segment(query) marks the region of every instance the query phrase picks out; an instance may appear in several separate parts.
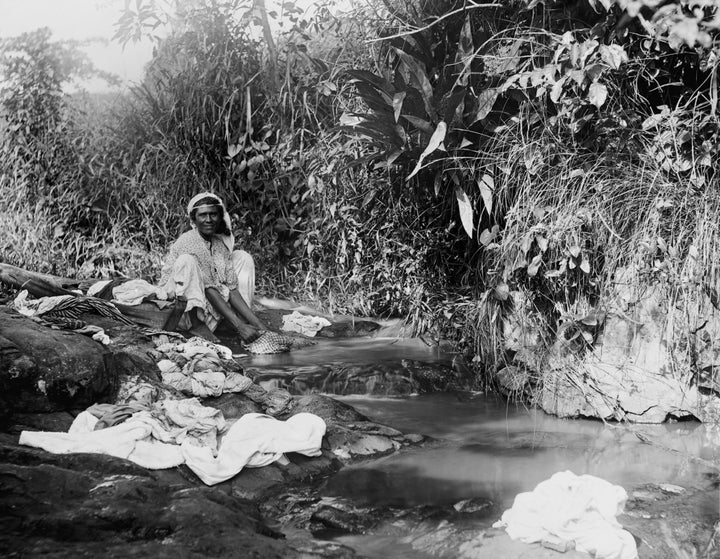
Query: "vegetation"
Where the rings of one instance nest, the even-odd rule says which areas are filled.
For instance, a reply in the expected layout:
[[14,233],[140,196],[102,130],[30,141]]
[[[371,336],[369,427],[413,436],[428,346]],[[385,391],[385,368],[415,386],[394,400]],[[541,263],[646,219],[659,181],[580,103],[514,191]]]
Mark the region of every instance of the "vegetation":
[[332,311],[407,317],[415,332],[452,339],[471,354],[480,371],[493,371],[502,361],[502,319],[512,308],[512,292],[525,293],[549,343],[561,332],[572,344],[589,344],[618,273],[635,286],[659,285],[686,310],[718,276],[715,261],[720,239],[714,219],[720,200],[714,162],[718,155],[718,10],[714,2],[602,0],[485,2],[402,0],[367,2],[348,15],[333,14],[324,3],[309,17],[291,1],[276,15],[257,0],[204,0],[160,10],[154,2],[136,2],[118,23],[118,40],[129,41],[162,25],[171,30],[159,43],[144,79],[101,119],[88,119],[62,91],[69,79],[92,70],[70,47],[51,42],[46,31],[5,41],[0,47],[2,73],[10,77],[0,99],[7,122],[1,145],[0,197],[9,211],[2,227],[1,260],[40,271],[97,277],[118,274],[155,279],[165,246],[185,227],[184,202],[198,190],[211,189],[226,197],[242,244],[259,259],[261,292],[300,298]]

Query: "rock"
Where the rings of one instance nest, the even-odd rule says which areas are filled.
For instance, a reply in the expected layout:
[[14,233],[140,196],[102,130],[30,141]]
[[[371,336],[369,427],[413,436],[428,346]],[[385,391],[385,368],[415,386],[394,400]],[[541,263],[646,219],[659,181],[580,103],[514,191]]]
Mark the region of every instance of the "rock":
[[226,420],[230,420],[237,419],[248,413],[265,413],[261,405],[240,394],[224,394],[219,397],[213,398],[205,398],[202,404],[222,411],[223,415]]
[[326,338],[349,337],[366,336],[370,335],[380,329],[380,324],[371,321],[363,320],[348,320],[335,322],[330,325],[323,328],[317,332],[316,336]]
[[671,416],[679,418],[695,415],[698,408],[697,391],[679,380],[652,373],[633,366],[626,366],[622,368],[588,358],[581,364],[569,360],[552,362],[552,373],[545,375],[543,388],[538,403],[543,410],[563,418],[576,417],[596,417],[608,420],[624,420],[640,423],[661,423]]
[[[361,511],[355,510],[351,507],[350,510],[344,510],[338,506],[328,505],[322,505],[315,510],[311,517],[311,522],[321,525],[323,531],[328,529],[336,532],[353,533],[357,534],[365,532],[368,528],[374,524],[375,520],[362,513]],[[317,533],[321,531],[317,525],[313,531]]]
[[375,455],[384,454],[397,450],[401,445],[389,437],[385,436],[370,434],[366,434],[340,426],[335,425],[330,427],[326,436],[332,453],[342,459],[348,459],[352,457]]
[[326,396],[315,394],[311,394],[297,398],[292,414],[296,414],[302,412],[312,413],[320,417],[328,423],[338,423],[351,422],[368,421],[368,418],[349,405]]

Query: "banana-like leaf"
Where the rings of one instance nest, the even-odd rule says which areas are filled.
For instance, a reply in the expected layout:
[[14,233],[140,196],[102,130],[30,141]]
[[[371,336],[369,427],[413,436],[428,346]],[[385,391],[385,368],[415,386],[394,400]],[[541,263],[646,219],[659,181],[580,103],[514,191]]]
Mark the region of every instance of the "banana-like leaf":
[[431,123],[426,120],[412,116],[407,114],[400,115],[414,126],[420,130],[428,134],[433,134],[434,130]]
[[402,91],[404,92],[399,92],[394,95],[393,100],[393,104],[394,116],[395,122],[398,122],[400,115],[402,110],[403,102],[406,96],[406,92]]
[[382,91],[387,95],[391,97],[395,94],[395,89],[391,83],[384,78],[368,71],[355,69],[347,72],[354,80],[365,82]]
[[475,122],[479,121],[487,117],[492,109],[499,94],[500,90],[499,88],[490,88],[481,92],[478,98],[478,109],[475,118]]
[[447,125],[444,121],[440,121],[429,141],[428,144],[420,156],[415,167],[406,180],[410,180],[420,169],[425,158],[430,154],[440,147],[445,138],[447,130]]
[[458,185],[455,189],[455,193],[458,204],[462,225],[467,235],[471,238],[473,237],[474,225],[472,205],[465,191]]
[[421,93],[427,114],[432,118],[435,114],[433,89],[425,70],[423,66],[418,61],[399,49],[395,49],[397,54],[409,73],[411,79]]
[[471,24],[469,15],[468,14],[462,27],[458,44],[458,48],[455,59],[455,71],[459,72],[455,84],[457,86],[467,86],[470,73],[471,62],[474,55],[474,50]]
[[485,174],[477,181],[487,214],[492,216],[494,185],[494,180],[492,176],[488,174]]

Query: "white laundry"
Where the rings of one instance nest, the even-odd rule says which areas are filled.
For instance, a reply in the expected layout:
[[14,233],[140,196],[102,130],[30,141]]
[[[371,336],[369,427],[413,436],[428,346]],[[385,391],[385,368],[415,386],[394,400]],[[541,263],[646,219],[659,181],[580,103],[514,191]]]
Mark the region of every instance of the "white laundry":
[[42,315],[52,310],[65,301],[76,298],[72,295],[50,296],[29,300],[27,298],[29,294],[27,290],[21,290],[13,301],[14,308],[21,314],[29,317]]
[[19,444],[40,448],[55,454],[84,453],[98,453],[128,459],[148,469],[162,469],[174,467],[183,463],[184,459],[179,445],[161,442],[152,436],[154,426],[139,414],[118,425],[97,431],[91,430],[98,419],[87,412],[82,412],[75,420],[68,433],[24,431],[20,434]]
[[206,485],[213,485],[231,478],[241,471],[244,467],[261,467],[282,459],[285,452],[296,452],[309,456],[317,456],[321,454],[320,448],[326,429],[325,421],[318,416],[308,413],[300,413],[283,422],[264,414],[250,413],[243,416],[231,426],[222,439],[217,457],[213,457],[209,449],[182,444],[182,450],[186,463]]
[[126,305],[133,306],[142,303],[145,298],[148,297],[164,301],[168,299],[168,295],[165,289],[155,286],[144,280],[140,279],[133,279],[116,286],[112,288],[113,301]]
[[106,286],[110,284],[114,280],[102,280],[94,283],[87,289],[87,296],[91,296],[94,297],[102,291]]
[[19,443],[58,454],[79,453],[99,453],[128,459],[147,469],[165,469],[185,463],[209,486],[229,479],[246,467],[261,467],[276,461],[283,461],[285,452],[297,452],[309,456],[318,456],[326,427],[323,419],[311,413],[300,413],[283,422],[263,414],[246,414],[233,424],[222,439],[216,457],[212,446],[198,446],[196,434],[217,424],[218,418],[224,422],[219,411],[211,408],[194,418],[187,416],[197,411],[191,399],[164,402],[175,419],[186,422],[186,426],[170,429],[147,411],[138,412],[126,421],[117,425],[95,431],[94,426],[98,419],[87,411],[77,416],[68,433],[25,431],[21,433]]
[[283,315],[283,321],[282,330],[287,331],[297,332],[310,337],[314,337],[320,329],[332,325],[327,319],[315,316],[304,315],[294,310],[291,314]]
[[516,496],[513,506],[504,512],[500,521],[495,523],[494,527],[504,528],[510,537],[527,543],[542,542],[561,544],[565,542],[574,542],[576,550],[590,554],[597,559],[636,559],[638,555],[634,538],[629,532],[623,529],[616,519],[616,515],[621,514],[628,496],[623,488],[591,475],[578,476],[569,471],[555,473],[550,479],[540,482],[532,492],[521,493]]

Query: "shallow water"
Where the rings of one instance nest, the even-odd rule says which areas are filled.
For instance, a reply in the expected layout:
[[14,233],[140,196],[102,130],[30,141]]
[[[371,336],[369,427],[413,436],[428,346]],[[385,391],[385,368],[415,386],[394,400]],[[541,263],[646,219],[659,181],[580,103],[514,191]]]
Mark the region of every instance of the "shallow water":
[[[383,522],[366,535],[340,535],[336,539],[368,557],[460,557],[463,530],[473,534],[492,525],[520,492],[529,491],[556,472],[569,470],[577,474],[593,474],[629,490],[645,483],[668,483],[689,487],[707,487],[707,475],[714,470],[702,461],[720,461],[720,432],[715,428],[692,422],[651,425],[608,424],[590,420],[562,420],[491,395],[457,392],[395,397],[333,396],[351,405],[375,421],[397,428],[404,433],[420,433],[436,440],[388,456],[344,468],[321,489],[324,497],[348,499],[360,505],[391,507],[400,510],[426,507],[452,511],[452,506],[469,499],[489,503],[488,511],[460,524],[448,524],[442,513],[434,520],[413,521],[401,520]],[[240,362],[261,371],[284,371],[301,376],[322,367],[360,365],[369,370],[391,367],[408,359],[447,368],[454,358],[415,340],[321,340],[316,346],[277,356],[255,356]],[[712,503],[706,514],[717,519],[718,509]],[[641,441],[638,432],[653,444]]]
[[[531,490],[540,482],[560,471],[569,470],[576,474],[592,474],[624,487],[630,493],[633,488],[645,483],[669,483],[687,487],[707,487],[706,475],[714,470],[694,459],[719,460],[717,435],[712,428],[693,422],[648,426],[610,425],[588,420],[562,420],[484,395],[452,394],[432,394],[401,399],[352,397],[340,398],[375,420],[406,432],[416,432],[440,438],[437,442],[342,469],[322,490],[326,496],[348,498],[357,503],[404,508],[427,506],[448,508],[469,498],[489,503],[486,515],[450,524],[443,519],[413,523],[391,521],[383,523],[367,535],[343,535],[335,539],[370,557],[458,557],[467,537],[491,526],[511,504],[518,493]],[[714,523],[719,515],[720,502],[716,497],[708,500],[706,514]],[[640,432],[657,444],[643,443],[634,432]]]

